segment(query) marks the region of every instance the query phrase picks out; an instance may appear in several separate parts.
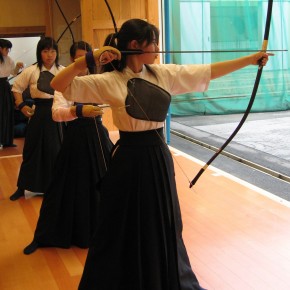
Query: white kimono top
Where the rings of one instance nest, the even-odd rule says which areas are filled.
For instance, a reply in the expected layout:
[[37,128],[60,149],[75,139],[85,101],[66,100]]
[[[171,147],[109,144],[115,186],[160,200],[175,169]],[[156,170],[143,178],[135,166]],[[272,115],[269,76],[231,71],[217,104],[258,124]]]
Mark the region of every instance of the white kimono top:
[[[31,97],[32,99],[37,98],[42,98],[47,99],[52,98],[55,96],[41,91],[37,89],[37,84],[40,74],[40,70],[36,64],[28,67],[21,72],[17,77],[13,84],[12,90],[13,92],[22,93],[29,85],[30,87],[30,91]],[[64,67],[60,65],[57,69],[55,63],[51,68],[50,70],[47,70],[43,65],[41,71],[48,71],[54,75],[55,75],[64,68]]]
[[154,64],[149,66],[156,75],[155,77],[144,65],[141,73],[135,73],[128,67],[121,72],[116,71],[80,77],[76,77],[62,95],[67,99],[73,102],[107,104],[111,105],[113,121],[120,131],[143,131],[157,129],[163,127],[164,122],[157,122],[153,121],[136,119],[127,114],[125,101],[128,95],[128,89],[127,84],[130,79],[135,78],[140,78],[148,81],[160,87],[171,95],[175,95],[193,92],[202,92],[207,90],[209,85],[211,74],[210,65],[186,65],[164,64]]
[[4,63],[0,63],[0,78],[9,77],[11,75],[15,76],[14,72],[15,66],[15,64],[13,60],[8,56],[3,56]]

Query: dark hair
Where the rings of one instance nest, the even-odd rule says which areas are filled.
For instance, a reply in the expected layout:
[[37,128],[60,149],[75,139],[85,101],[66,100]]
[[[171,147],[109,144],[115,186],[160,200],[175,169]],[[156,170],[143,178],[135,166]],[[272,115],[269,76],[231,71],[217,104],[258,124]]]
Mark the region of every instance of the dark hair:
[[[155,40],[158,44],[159,38],[159,31],[157,27],[143,20],[139,19],[131,19],[125,22],[124,22],[120,29],[118,33],[110,34],[107,37],[104,43],[105,47],[107,45],[117,48],[120,51],[127,51],[129,43],[133,40],[136,40],[140,45],[145,42],[148,44]],[[114,61],[108,64],[103,67],[103,71],[112,71],[115,67],[118,71],[122,71],[126,66],[126,54],[122,54],[122,57],[120,61]]]
[[41,52],[46,49],[52,49],[56,50],[57,56],[56,54],[55,64],[58,68],[59,64],[58,62],[59,58],[58,45],[56,41],[53,38],[49,37],[45,37],[40,39],[37,45],[37,53],[36,51],[37,59],[37,65],[41,70],[43,63],[43,61],[41,56]]
[[88,52],[92,51],[92,47],[87,42],[83,41],[80,41],[73,43],[71,47],[70,48],[70,54],[71,58],[74,58],[76,54],[76,51],[79,49],[84,50]]
[[[12,44],[9,40],[5,39],[0,39],[0,47],[2,48],[6,48],[10,49],[12,48]],[[3,63],[4,61],[4,59],[2,54],[0,51],[0,62]]]
[[[73,43],[71,47],[70,48],[70,55],[72,59],[74,59],[76,54],[76,52],[78,49],[88,51],[86,52],[91,52],[92,50],[92,49],[91,45],[84,41],[79,41],[74,43]],[[96,68],[94,67],[88,67],[90,74],[92,74],[96,73]]]

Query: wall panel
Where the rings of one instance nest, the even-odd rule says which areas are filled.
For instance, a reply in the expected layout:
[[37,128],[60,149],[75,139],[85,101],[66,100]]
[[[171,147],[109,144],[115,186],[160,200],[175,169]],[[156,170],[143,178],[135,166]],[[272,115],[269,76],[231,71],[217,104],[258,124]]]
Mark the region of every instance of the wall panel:
[[[103,43],[105,38],[109,33],[114,32],[113,23],[107,7],[104,0],[81,0],[82,26],[82,34],[84,39],[90,43],[96,48],[100,47]],[[123,22],[132,18],[140,18],[149,21],[158,26],[158,0],[111,0],[113,1],[108,1],[114,16],[118,30]]]
[[[113,23],[109,12],[104,0],[81,0],[82,26],[82,31],[83,39],[90,43],[94,48],[98,48],[102,46],[105,39],[108,34],[114,32]],[[159,22],[158,15],[158,0],[108,0],[118,28],[119,29],[126,20],[133,18],[140,18],[148,21],[158,26]],[[117,130],[112,121],[111,110],[106,108],[103,118],[103,122],[109,131]]]

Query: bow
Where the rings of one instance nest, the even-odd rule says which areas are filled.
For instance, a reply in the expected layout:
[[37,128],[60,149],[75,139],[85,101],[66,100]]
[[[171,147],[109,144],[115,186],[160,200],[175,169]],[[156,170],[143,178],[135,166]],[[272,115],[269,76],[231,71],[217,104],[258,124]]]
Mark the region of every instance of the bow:
[[[255,99],[263,69],[263,67],[260,63],[258,69],[255,81],[250,100],[246,110],[240,122],[234,131],[221,147],[218,150],[200,170],[196,176],[194,177],[190,183],[190,188],[194,185],[202,174],[207,168],[216,158],[225,148],[232,140],[238,132],[243,125],[249,114]],[[266,52],[267,50],[270,27],[272,12],[273,0],[268,0],[268,4],[266,20],[265,28],[264,33],[264,37],[261,51],[262,51]]]
[[73,23],[82,15],[80,14],[76,16],[71,22],[67,24],[67,26],[64,30],[60,35],[56,41],[58,43],[61,39],[65,33],[68,29],[70,30],[72,35],[72,39],[74,39],[73,36],[73,34],[70,28]]
[[68,29],[69,29],[72,39],[73,44],[75,42],[73,33],[70,26],[77,18],[70,23],[68,23],[68,21],[63,12],[63,11],[60,6],[58,2],[58,0],[55,0],[56,5],[57,5],[59,10],[63,17],[63,18],[65,21],[67,25],[67,26],[59,38],[58,37],[57,43],[58,43],[66,31]]
[[108,0],[104,0],[110,14],[112,22],[113,22],[113,25],[115,33],[118,33],[116,22],[112,11],[110,6],[108,2],[106,1]]

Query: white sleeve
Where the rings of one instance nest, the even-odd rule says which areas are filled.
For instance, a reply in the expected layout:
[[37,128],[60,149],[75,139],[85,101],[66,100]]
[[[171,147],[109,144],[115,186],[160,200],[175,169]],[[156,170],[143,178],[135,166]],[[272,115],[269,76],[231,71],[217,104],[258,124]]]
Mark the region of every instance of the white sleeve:
[[22,93],[30,84],[30,78],[32,74],[35,69],[35,66],[33,65],[23,70],[16,78],[14,82],[12,87],[12,91],[15,92],[22,94]]
[[10,64],[11,68],[10,73],[12,76],[16,76],[18,74],[16,73],[15,72],[15,63],[10,57]]
[[185,65],[168,64],[166,65],[159,65],[151,66],[156,69],[160,79],[165,82],[165,86],[168,91],[174,96],[175,95],[193,92],[203,92],[207,90],[210,82],[211,74],[211,66],[207,64]]
[[112,86],[108,81],[106,82],[103,81],[103,74],[94,74],[80,77],[76,76],[70,85],[69,85],[63,93],[64,98],[71,101],[75,102],[84,103],[99,103],[97,104],[107,103],[106,98],[105,101],[102,97],[104,94],[101,88],[102,87],[104,88]]
[[54,95],[52,110],[52,117],[54,121],[58,122],[67,121],[71,121],[77,118],[71,114],[71,113],[70,109],[73,104],[73,102],[67,101],[60,92],[56,91],[55,90]]

